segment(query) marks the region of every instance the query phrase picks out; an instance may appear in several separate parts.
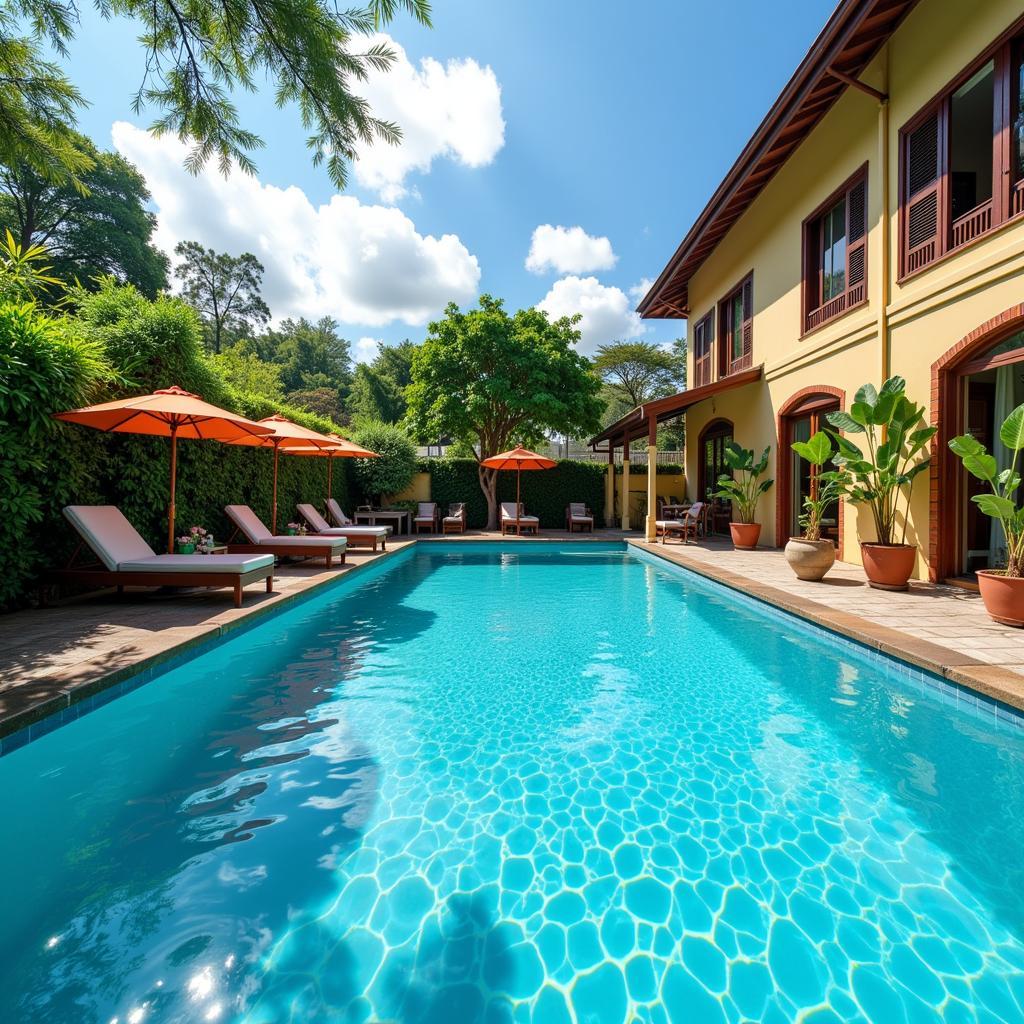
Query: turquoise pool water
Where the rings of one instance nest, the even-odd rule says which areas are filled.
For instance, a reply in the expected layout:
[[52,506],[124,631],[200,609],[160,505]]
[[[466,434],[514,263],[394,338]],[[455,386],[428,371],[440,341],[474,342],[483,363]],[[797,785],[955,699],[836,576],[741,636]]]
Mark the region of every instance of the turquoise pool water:
[[0,1022],[438,1022],[809,1022],[1023,1021],[1024,1011],[1024,730],[993,711],[663,564],[604,546],[425,545],[294,609],[0,759],[4,909],[0,935]]

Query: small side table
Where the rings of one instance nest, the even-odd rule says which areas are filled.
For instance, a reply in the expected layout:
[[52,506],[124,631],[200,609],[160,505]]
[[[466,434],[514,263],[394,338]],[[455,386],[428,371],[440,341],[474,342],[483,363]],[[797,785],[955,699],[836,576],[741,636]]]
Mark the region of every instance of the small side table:
[[218,544],[213,547],[207,554],[212,554],[219,555],[228,553],[228,548],[227,544]]

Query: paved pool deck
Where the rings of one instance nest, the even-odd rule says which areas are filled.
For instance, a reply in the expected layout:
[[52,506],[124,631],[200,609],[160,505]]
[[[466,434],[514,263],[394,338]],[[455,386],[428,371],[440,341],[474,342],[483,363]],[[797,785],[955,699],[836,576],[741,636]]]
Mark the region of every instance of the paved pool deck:
[[[539,538],[502,537],[496,532],[471,531],[461,536],[395,537],[385,554],[350,549],[345,566],[328,570],[309,562],[278,567],[273,595],[255,586],[248,590],[242,608],[234,608],[226,591],[201,591],[185,595],[130,591],[122,599],[110,592],[0,616],[0,739],[22,729],[51,728],[55,711],[74,716],[79,705],[139,676],[155,674],[169,660],[258,619],[380,559],[390,558],[411,544],[444,541],[564,542],[570,538],[564,531],[547,531]],[[839,562],[822,584],[803,583],[793,576],[780,551],[769,549],[738,553],[725,541],[647,544],[639,535],[610,530],[572,536],[573,541],[625,541],[637,547],[1009,705],[1024,710],[1024,633],[990,621],[977,594],[955,587],[916,583],[903,595],[869,589],[860,567]]]

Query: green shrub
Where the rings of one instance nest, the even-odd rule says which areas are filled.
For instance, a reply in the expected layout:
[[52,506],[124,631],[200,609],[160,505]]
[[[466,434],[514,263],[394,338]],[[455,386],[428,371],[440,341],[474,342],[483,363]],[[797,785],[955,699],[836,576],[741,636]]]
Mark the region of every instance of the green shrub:
[[48,536],[54,505],[62,505],[78,494],[94,495],[99,466],[95,451],[79,443],[66,444],[60,427],[49,413],[87,403],[112,376],[101,345],[84,338],[73,321],[48,317],[31,305],[0,304],[0,553],[0,607],[13,603],[32,580],[52,539]]
[[352,460],[354,477],[361,494],[375,502],[379,503],[387,496],[404,491],[412,482],[418,469],[416,447],[405,431],[396,426],[377,421],[364,424],[354,435],[354,440],[361,446],[378,454],[379,458]]

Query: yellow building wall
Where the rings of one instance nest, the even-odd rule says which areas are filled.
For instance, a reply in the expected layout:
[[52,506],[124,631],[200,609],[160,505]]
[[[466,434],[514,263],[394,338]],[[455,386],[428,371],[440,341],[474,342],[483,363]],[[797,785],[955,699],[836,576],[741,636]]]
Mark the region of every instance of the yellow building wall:
[[[772,445],[770,472],[775,475],[778,410],[799,390],[825,385],[845,390],[848,404],[860,384],[881,381],[884,368],[907,379],[908,397],[931,410],[931,364],[977,327],[1024,299],[1024,223],[1020,219],[901,284],[897,281],[899,248],[899,129],[1023,14],[1019,1],[987,0],[971,5],[969,18],[955,0],[922,0],[861,78],[890,95],[887,116],[872,97],[850,88],[761,193],[689,282],[690,322],[695,323],[753,269],[753,365],[764,365],[764,382],[725,393],[692,407],[687,414],[687,476],[697,488],[700,431],[712,420],[723,416],[733,422],[736,441],[751,449]],[[801,272],[803,221],[866,162],[868,166],[868,303],[801,338]],[[927,577],[929,498],[928,473],[916,480],[907,540],[921,545],[915,576]],[[847,507],[845,517],[844,558],[859,562],[858,541],[875,539],[869,511]],[[776,524],[775,489],[761,499],[758,517],[763,526],[762,544],[784,544],[789,523]],[[888,214],[883,208],[883,161],[888,146]],[[880,331],[883,309],[889,320],[885,346]],[[888,261],[885,249],[888,216]]]
[[387,502],[408,501],[431,501],[431,474],[427,472],[417,472],[411,484],[404,491],[387,497]]
[[[629,484],[629,507],[631,528],[636,529],[643,529],[643,517],[646,513],[647,497],[647,477],[646,468],[632,463]],[[688,494],[686,477],[682,474],[674,474],[658,473],[656,477],[656,494],[666,502],[671,496],[685,500]],[[623,506],[624,474],[616,473],[616,507],[618,511],[616,526]]]

